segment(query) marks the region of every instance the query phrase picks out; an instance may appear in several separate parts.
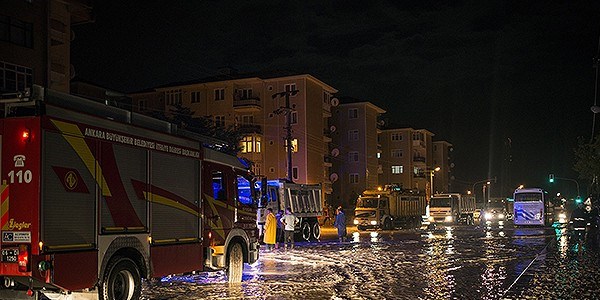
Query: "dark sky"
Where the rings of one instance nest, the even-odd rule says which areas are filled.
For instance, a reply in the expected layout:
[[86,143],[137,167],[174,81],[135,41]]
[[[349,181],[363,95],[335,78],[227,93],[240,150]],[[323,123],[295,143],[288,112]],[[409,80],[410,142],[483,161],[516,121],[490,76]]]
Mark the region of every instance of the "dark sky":
[[[504,174],[504,184],[548,187],[550,189],[572,189],[567,181],[550,188],[546,183],[549,172],[559,177],[575,178],[573,149],[579,136],[590,139],[595,75],[591,60],[596,56],[600,31],[600,1],[376,1],[274,1],[254,0],[249,1],[94,1],[95,23],[74,27],[75,37],[72,49],[72,62],[79,77],[113,89],[129,92],[172,82],[196,79],[216,75],[220,67],[232,67],[243,73],[270,70],[285,70],[313,75],[339,90],[339,96],[349,96],[371,102],[388,111],[385,117],[387,124],[404,127],[425,128],[435,133],[435,139],[453,142],[454,175],[458,182],[466,183]],[[513,160],[509,174],[502,169],[503,153],[509,138]]]

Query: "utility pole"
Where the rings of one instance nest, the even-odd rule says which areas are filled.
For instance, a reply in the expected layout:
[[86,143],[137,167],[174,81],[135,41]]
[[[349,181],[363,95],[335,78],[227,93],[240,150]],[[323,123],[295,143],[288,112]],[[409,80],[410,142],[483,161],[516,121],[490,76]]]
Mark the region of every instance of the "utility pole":
[[283,128],[286,129],[286,134],[285,141],[286,139],[287,162],[287,179],[289,182],[293,182],[292,173],[292,140],[291,113],[293,110],[290,105],[290,101],[289,99],[290,95],[295,96],[300,90],[291,90],[289,91],[285,91],[278,93],[273,94],[272,97],[274,99],[283,96],[285,97],[285,106],[281,107],[274,111],[275,114],[282,114],[286,115],[286,126]]

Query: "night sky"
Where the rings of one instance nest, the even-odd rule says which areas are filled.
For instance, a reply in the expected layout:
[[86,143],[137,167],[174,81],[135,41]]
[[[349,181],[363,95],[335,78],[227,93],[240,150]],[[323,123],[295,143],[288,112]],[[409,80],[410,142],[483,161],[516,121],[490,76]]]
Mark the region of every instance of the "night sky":
[[[312,75],[339,90],[338,96],[349,96],[373,103],[388,111],[384,118],[389,126],[423,128],[435,132],[434,140],[447,140],[453,144],[454,175],[461,190],[479,180],[504,174],[504,185],[510,188],[522,184],[576,193],[572,183],[559,182],[551,188],[547,183],[548,172],[560,177],[575,178],[573,149],[579,136],[590,141],[595,73],[592,59],[596,56],[600,31],[600,1],[273,1],[253,0],[249,1],[94,1],[95,23],[74,27],[75,39],[72,45],[72,61],[78,77],[115,90],[130,92],[173,82],[197,79],[216,75],[221,67],[231,67],[242,73],[265,71],[288,71]],[[510,172],[501,167],[509,140],[512,157]]]

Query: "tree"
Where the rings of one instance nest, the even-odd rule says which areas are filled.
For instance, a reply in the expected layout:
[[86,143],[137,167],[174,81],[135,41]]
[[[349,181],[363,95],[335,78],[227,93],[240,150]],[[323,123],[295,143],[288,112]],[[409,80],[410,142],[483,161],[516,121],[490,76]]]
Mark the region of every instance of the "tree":
[[243,136],[234,126],[222,127],[217,127],[209,117],[194,117],[194,112],[189,107],[185,107],[179,104],[175,104],[170,110],[170,117],[169,121],[179,126],[180,128],[209,137],[222,141],[222,143],[212,143],[206,146],[220,149],[219,150],[236,155],[241,150],[240,145]]
[[575,150],[576,161],[574,165],[574,170],[578,172],[581,179],[589,180],[590,184],[589,192],[596,195],[600,192],[600,188],[598,184],[598,175],[600,175],[600,136],[597,136],[591,143],[587,143],[581,138],[579,139],[578,146]]

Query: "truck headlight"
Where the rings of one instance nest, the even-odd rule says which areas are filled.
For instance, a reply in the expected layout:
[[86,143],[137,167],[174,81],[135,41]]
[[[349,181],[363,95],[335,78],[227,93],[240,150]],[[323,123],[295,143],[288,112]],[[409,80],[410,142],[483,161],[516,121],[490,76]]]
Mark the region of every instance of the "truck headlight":
[[559,219],[566,219],[567,217],[565,213],[560,213],[559,215]]
[[505,215],[504,217],[504,214],[499,214],[498,217],[500,219],[504,219]]
[[436,219],[432,216],[428,217],[428,219],[430,222],[434,222],[435,220]]
[[377,221],[374,220],[369,222],[371,223],[369,224],[373,225],[377,225]]
[[452,222],[453,219],[452,216],[446,216],[444,220],[446,221],[444,222]]
[[360,224],[358,223],[360,222],[356,219],[352,222],[356,225]]
[[485,213],[485,218],[489,220],[492,219],[493,219],[493,214],[491,213]]

